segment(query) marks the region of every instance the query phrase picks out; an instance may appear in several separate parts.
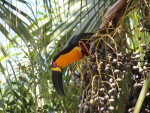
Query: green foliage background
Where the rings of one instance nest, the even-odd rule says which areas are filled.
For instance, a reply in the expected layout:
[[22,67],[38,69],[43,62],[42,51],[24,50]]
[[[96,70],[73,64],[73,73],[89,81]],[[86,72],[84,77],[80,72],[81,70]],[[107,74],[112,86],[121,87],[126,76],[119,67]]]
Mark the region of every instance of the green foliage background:
[[[57,0],[32,0],[34,1],[26,0],[1,0],[0,3],[0,79],[0,112],[3,113],[42,113],[63,112],[76,113],[79,109],[80,100],[77,96],[81,96],[82,92],[78,88],[78,86],[73,88],[70,85],[70,72],[71,66],[66,69],[64,79],[65,84],[64,85],[65,91],[67,91],[67,98],[62,98],[57,95],[53,87],[51,79],[51,67],[50,65],[53,57],[62,48],[73,35],[85,32],[93,32],[97,30],[101,22],[106,10],[116,1],[114,0],[65,0],[61,1]],[[142,33],[138,30],[139,20],[137,19],[142,18],[141,12],[139,14],[139,9],[137,5],[137,1],[134,1],[135,6],[130,9],[130,13],[128,13],[123,21],[129,25],[127,29],[132,29],[134,37],[132,41],[137,41],[136,38],[141,36],[144,43],[144,37],[149,36],[146,32]],[[138,42],[133,45],[131,43],[131,48],[138,46]]]

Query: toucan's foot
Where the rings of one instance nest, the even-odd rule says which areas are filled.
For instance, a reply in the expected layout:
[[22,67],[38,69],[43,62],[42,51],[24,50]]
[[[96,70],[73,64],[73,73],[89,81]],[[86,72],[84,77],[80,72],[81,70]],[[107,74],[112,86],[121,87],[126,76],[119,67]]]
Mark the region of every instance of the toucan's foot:
[[52,70],[52,81],[55,89],[59,95],[64,97],[65,96],[63,88],[62,79],[62,72],[58,71]]

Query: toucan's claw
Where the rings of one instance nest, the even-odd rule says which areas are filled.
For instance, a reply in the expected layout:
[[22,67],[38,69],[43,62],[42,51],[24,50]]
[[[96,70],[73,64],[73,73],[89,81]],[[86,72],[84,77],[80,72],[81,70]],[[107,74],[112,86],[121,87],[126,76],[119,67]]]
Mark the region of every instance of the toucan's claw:
[[52,81],[55,89],[60,96],[65,96],[63,88],[62,79],[62,72],[58,71],[52,71]]

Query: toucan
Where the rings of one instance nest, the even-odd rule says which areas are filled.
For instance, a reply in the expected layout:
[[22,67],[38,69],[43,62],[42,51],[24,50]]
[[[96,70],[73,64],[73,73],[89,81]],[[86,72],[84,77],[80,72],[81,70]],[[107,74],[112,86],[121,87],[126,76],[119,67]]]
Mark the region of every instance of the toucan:
[[89,54],[89,51],[88,53],[90,46],[90,37],[94,34],[92,33],[84,33],[80,34],[73,36],[64,48],[59,52],[58,53],[53,59],[52,64],[52,81],[55,89],[60,96],[65,96],[65,95],[62,82],[62,72],[64,68],[70,64],[79,60],[83,58]]

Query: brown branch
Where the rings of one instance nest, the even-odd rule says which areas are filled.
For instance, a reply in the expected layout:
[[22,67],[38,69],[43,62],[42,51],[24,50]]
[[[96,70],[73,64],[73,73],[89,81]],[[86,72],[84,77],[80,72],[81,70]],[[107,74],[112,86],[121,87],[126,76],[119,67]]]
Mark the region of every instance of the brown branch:
[[124,14],[126,10],[127,6],[127,2],[128,4],[127,0],[119,0],[115,3],[109,8],[104,16],[104,19],[99,28],[100,30],[104,30],[105,28],[109,28],[109,23],[112,22],[114,26],[115,27],[116,27],[121,18]]

